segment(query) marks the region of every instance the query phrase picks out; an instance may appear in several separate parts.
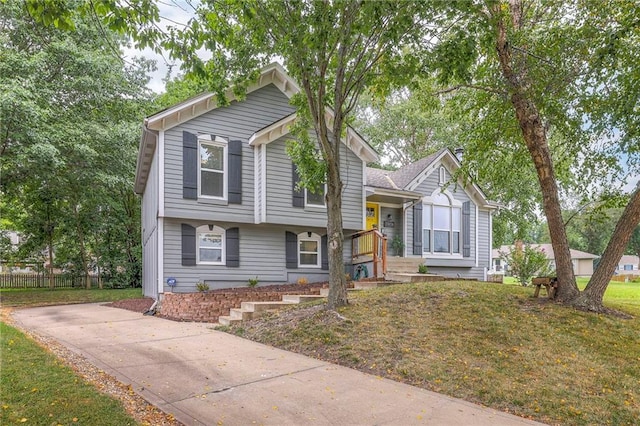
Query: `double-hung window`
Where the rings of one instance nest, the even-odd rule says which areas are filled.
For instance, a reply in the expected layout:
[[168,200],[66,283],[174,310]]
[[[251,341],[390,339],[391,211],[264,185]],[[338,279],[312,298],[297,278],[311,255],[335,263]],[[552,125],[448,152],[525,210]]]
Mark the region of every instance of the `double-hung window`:
[[321,255],[320,251],[321,243],[321,237],[315,233],[305,232],[298,235],[298,265],[301,267],[321,268]]
[[197,245],[197,264],[225,264],[225,230],[217,226],[204,225],[197,228],[197,237],[196,241]]
[[305,189],[305,204],[309,206],[326,207],[325,199],[326,193],[326,184],[321,184],[313,193],[310,189]]
[[227,185],[228,173],[227,156],[228,142],[223,138],[217,137],[212,141],[208,141],[200,140],[198,144],[199,158],[198,167],[199,165],[198,181],[199,195],[206,198],[223,199],[227,199]]
[[461,252],[461,225],[462,219],[460,203],[454,200],[444,193],[440,193],[438,189],[431,197],[427,197],[423,205],[422,214],[422,223],[423,233],[422,237],[423,253],[427,254],[431,253],[436,254],[448,254],[459,255]]

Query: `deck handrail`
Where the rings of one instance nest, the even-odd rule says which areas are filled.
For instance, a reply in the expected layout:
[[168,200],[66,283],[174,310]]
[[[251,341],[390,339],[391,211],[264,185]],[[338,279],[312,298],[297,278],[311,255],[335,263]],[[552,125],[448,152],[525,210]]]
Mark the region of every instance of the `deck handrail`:
[[[386,274],[387,268],[386,262],[387,256],[387,237],[377,229],[359,231],[352,235],[352,260],[358,260],[359,257],[372,255],[373,265],[373,275],[376,279]],[[378,264],[380,263],[381,276],[379,272]]]

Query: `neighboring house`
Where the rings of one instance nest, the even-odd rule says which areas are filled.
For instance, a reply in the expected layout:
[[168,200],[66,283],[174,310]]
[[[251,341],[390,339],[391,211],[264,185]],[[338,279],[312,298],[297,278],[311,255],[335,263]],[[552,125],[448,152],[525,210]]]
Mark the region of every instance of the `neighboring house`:
[[[594,266],[594,260],[598,258],[599,256],[577,250],[570,249],[572,265],[576,276],[590,276],[593,274]],[[492,272],[501,273],[508,273],[508,264],[500,257],[500,253],[510,253],[514,248],[514,246],[503,245],[498,249],[492,250]],[[551,244],[530,244],[531,247],[539,248],[545,252],[546,256],[550,263],[550,267],[555,271],[555,258],[553,248]]]
[[640,257],[633,255],[623,255],[620,260],[616,269],[616,274],[627,275],[640,275]]
[[[296,118],[295,109],[288,101],[300,89],[278,63],[263,69],[257,82],[248,87],[246,98],[237,101],[229,90],[229,105],[218,106],[212,93],[197,96],[144,119],[136,173],[135,192],[142,195],[143,278],[144,295],[156,298],[168,291],[194,292],[198,281],[206,282],[210,289],[246,285],[248,279],[257,277],[261,284],[294,282],[303,277],[310,282],[328,280],[326,209],[323,195],[297,189],[298,173],[285,151],[286,141],[291,139],[289,128]],[[349,127],[342,140],[340,159],[341,174],[344,185],[342,207],[345,241],[344,260],[350,272],[352,263],[351,236],[375,225],[389,237],[400,235],[405,243],[405,255],[424,259],[432,271],[482,279],[490,265],[491,211],[495,208],[474,184],[463,190],[460,181],[453,190],[441,192],[460,163],[449,150],[444,150],[393,173],[368,169],[365,165],[378,159],[377,154],[358,133]],[[327,110],[327,119],[331,120],[332,112]]]

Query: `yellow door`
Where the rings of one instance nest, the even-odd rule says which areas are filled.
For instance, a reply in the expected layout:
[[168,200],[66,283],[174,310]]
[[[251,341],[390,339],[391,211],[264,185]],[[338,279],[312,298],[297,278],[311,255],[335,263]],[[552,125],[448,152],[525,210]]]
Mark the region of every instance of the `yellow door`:
[[370,230],[374,228],[374,224],[377,229],[378,228],[379,222],[379,205],[372,203],[366,203],[366,230]]

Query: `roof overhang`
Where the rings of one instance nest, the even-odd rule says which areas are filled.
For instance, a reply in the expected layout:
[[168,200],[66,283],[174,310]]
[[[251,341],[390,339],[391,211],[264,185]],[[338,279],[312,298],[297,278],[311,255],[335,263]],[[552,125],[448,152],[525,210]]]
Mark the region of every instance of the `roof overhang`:
[[374,202],[396,204],[401,204],[418,200],[422,198],[423,194],[411,191],[397,190],[382,188],[367,186],[365,186],[366,196],[366,200],[369,202]]
[[152,163],[155,150],[157,145],[158,137],[158,132],[156,131],[143,128],[137,159],[136,172],[134,191],[138,194],[143,194]]
[[[270,125],[254,133],[249,139],[249,146],[256,146],[268,144],[290,133],[291,127],[297,119],[297,114],[293,113]],[[355,131],[351,127],[347,127],[346,135],[341,139],[343,143],[357,155],[360,159],[366,163],[374,162],[378,160],[378,156],[374,149]],[[333,123],[334,115],[333,111],[328,108],[325,111],[325,117],[328,127]]]
[[[436,168],[439,163],[443,163],[447,165],[450,170],[457,170],[461,168],[461,164],[457,157],[449,149],[445,149],[439,156],[434,159],[428,167],[408,184],[406,187],[409,190],[413,190],[429,176]],[[497,209],[501,206],[489,200],[479,186],[475,182],[470,181],[465,184],[462,179],[458,179],[457,184],[467,192],[470,197],[475,201],[477,205],[483,208],[492,210]]]
[[[216,94],[209,92],[194,97],[146,118],[144,123],[146,128],[154,130],[166,130],[199,116],[221,106],[218,101]],[[296,82],[287,75],[283,67],[278,63],[272,63],[262,70],[257,80],[246,88],[246,95],[270,84],[274,84],[290,99],[294,94],[298,93],[300,89]],[[225,99],[230,102],[237,99],[232,88],[225,93]]]

